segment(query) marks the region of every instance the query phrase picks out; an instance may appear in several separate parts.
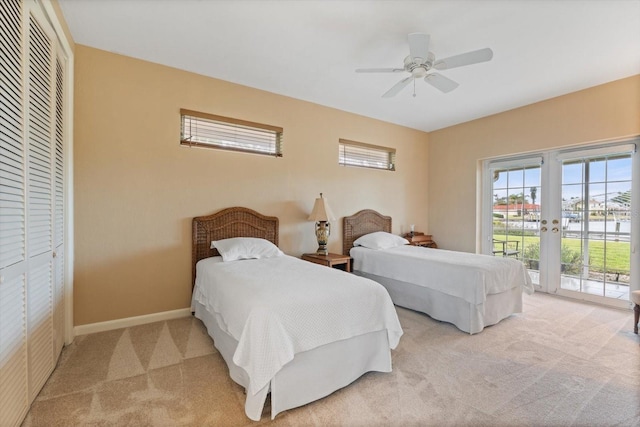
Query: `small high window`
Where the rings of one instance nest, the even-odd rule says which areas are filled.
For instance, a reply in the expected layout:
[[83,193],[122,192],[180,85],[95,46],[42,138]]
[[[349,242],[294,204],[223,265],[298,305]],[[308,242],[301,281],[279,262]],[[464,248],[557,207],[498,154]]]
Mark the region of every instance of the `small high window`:
[[181,109],[181,145],[202,147],[244,152],[282,157],[283,128],[204,113]]
[[395,159],[396,149],[342,139],[339,139],[339,165],[362,167],[386,170],[395,171]]

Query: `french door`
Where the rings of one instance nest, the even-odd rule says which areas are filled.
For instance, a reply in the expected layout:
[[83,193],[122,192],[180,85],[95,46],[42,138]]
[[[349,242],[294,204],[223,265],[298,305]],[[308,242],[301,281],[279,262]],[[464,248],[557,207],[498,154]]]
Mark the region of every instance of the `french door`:
[[542,184],[543,170],[543,156],[538,156],[525,157],[509,159],[491,162],[485,175],[489,190],[486,205],[490,208],[485,210],[485,231],[485,242],[483,252],[499,256],[513,257],[522,261],[528,268],[533,281],[536,285],[540,286],[540,258],[541,246],[542,205],[542,201],[545,197]]
[[622,307],[629,307],[629,289],[640,289],[639,272],[640,266],[638,206],[640,199],[640,161],[636,152],[637,141],[588,148],[542,152],[535,155],[485,161],[483,189],[483,253],[516,258],[525,264],[534,283],[542,291]]

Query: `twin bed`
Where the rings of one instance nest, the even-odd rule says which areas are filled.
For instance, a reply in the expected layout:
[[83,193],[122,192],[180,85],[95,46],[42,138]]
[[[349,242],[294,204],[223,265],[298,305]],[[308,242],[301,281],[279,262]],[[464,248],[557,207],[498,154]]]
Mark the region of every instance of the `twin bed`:
[[343,252],[353,258],[352,270],[355,274],[372,279],[385,286],[396,305],[425,313],[435,319],[451,323],[463,331],[472,334],[480,332],[487,326],[492,325],[513,314],[522,312],[522,292],[533,293],[533,286],[525,266],[516,259],[410,246],[403,244],[387,244],[372,248],[365,246],[374,246],[379,242],[373,241],[374,245],[359,245],[358,241],[364,236],[391,232],[392,219],[372,210],[364,210],[343,219]]
[[[251,209],[237,207],[225,209],[213,215],[193,218],[193,289],[192,311],[202,320],[228,367],[231,378],[246,389],[245,413],[252,420],[260,421],[267,395],[271,394],[271,419],[283,411],[310,403],[346,386],[368,371],[391,372],[391,349],[396,347],[403,332],[393,303],[425,313],[436,319],[451,322],[464,332],[475,333],[522,309],[522,290],[530,281],[522,264],[512,259],[502,259],[455,252],[404,246],[374,250],[358,245],[357,239],[378,231],[391,238],[391,218],[367,209],[344,219],[344,253],[353,256],[355,274],[349,274],[285,255],[278,248],[278,218],[261,215]],[[488,287],[492,280],[499,283]]]
[[193,274],[195,284],[191,306],[196,317],[202,320],[227,365],[232,379],[246,389],[245,412],[251,420],[260,421],[267,394],[271,394],[271,418],[285,410],[303,405],[321,398],[349,384],[368,371],[391,372],[391,349],[397,346],[402,332],[393,303],[382,286],[370,280],[278,253],[278,218],[264,216],[247,208],[229,208],[210,216],[193,218]]

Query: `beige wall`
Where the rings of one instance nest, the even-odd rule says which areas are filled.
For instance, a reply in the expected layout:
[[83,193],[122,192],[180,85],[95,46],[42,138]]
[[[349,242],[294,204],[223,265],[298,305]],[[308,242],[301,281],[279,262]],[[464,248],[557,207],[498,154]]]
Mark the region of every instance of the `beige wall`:
[[476,251],[477,232],[476,207],[479,179],[479,159],[614,139],[620,139],[640,134],[640,75],[609,83],[430,133],[429,139],[428,187],[429,203],[428,212],[430,233],[442,248],[472,252]]
[[[415,223],[418,230],[426,230],[428,134],[325,107],[82,46],[75,45],[75,94],[74,129],[75,259],[74,324],[79,325],[189,307],[191,290],[191,218],[234,206],[245,206],[280,218],[280,245],[285,252],[296,256],[316,249],[313,224],[305,220],[318,194],[323,191],[337,216],[329,246],[331,252],[341,252],[341,217],[369,207],[393,217],[395,234],[406,231],[409,223]],[[179,146],[179,108],[184,108],[284,127],[284,158],[278,158]],[[397,148],[397,172],[340,167],[337,163],[337,146],[339,137]]]

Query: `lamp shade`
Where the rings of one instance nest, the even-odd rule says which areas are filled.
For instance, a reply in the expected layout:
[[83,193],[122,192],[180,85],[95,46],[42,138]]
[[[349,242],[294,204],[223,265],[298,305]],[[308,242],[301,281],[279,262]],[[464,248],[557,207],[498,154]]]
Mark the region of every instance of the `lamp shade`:
[[320,197],[315,199],[315,203],[312,211],[307,220],[314,221],[331,221],[336,219],[328,203],[327,199],[323,198],[322,193],[320,193]]

